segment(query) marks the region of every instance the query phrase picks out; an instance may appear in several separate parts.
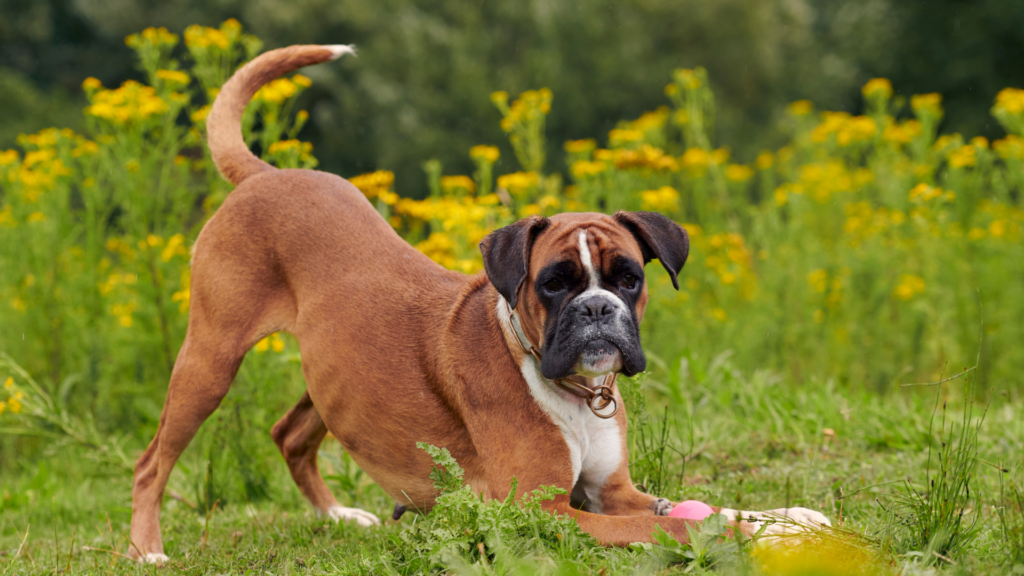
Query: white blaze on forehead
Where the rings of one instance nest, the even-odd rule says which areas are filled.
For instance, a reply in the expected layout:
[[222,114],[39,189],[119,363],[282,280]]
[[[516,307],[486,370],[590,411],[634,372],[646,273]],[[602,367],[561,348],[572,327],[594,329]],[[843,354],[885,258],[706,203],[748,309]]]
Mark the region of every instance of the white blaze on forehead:
[[589,276],[589,284],[588,289],[599,288],[600,282],[598,271],[594,267],[588,241],[586,228],[579,231],[579,247],[582,263]]
[[580,229],[578,239],[581,262],[588,275],[589,281],[586,290],[580,294],[575,299],[586,298],[598,293],[610,297],[613,305],[623,311],[626,311],[626,306],[620,296],[602,288],[600,284],[600,273],[594,265],[588,241],[587,229]]

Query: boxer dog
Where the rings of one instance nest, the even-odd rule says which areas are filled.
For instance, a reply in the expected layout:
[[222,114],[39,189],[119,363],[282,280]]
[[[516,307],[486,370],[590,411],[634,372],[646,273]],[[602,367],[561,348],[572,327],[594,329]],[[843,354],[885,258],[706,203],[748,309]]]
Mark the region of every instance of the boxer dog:
[[[600,542],[615,546],[648,540],[657,525],[685,543],[688,520],[668,516],[673,503],[638,491],[629,478],[625,415],[614,374],[632,375],[646,369],[638,331],[648,299],[643,265],[657,258],[675,284],[688,254],[688,236],[681,227],[657,213],[561,214],[550,218],[532,217],[493,232],[480,243],[486,272],[471,277],[443,268],[410,246],[383,220],[363,194],[345,179],[319,171],[276,169],[254,156],[243,141],[240,120],[246,105],[261,86],[286,72],[353,53],[349,46],[308,46],[270,50],[244,66],[223,86],[208,117],[208,145],[219,172],[237,187],[197,237],[192,262],[191,305],[186,336],[174,366],[157,434],[136,464],[132,496],[131,555],[146,562],[165,562],[159,519],[164,488],[176,460],[224,397],[248,349],[271,332],[287,331],[298,339],[308,392],[270,431],[297,485],[316,510],[334,519],[372,525],[380,522],[371,512],[340,506],[318,473],[317,449],[329,430],[352,457],[400,506],[428,512],[437,494],[429,477],[433,460],[415,445],[420,441],[447,448],[465,470],[465,481],[488,498],[506,498],[514,476],[522,493],[548,484],[568,491],[546,504],[552,513],[569,514]],[[753,534],[765,515],[718,508],[741,533]],[[802,523],[829,524],[823,515],[799,507],[774,512]]]

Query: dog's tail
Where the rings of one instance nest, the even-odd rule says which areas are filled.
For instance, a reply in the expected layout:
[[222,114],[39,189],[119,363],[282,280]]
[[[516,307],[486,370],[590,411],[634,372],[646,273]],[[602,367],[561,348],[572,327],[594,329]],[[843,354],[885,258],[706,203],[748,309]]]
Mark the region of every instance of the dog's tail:
[[238,70],[224,85],[216,98],[207,119],[208,144],[215,164],[221,175],[235,186],[254,174],[276,169],[252,154],[242,137],[241,120],[245,108],[257,91],[266,83],[282,75],[302,67],[336,59],[346,54],[355,54],[354,47],[346,45],[296,45],[263,53]]

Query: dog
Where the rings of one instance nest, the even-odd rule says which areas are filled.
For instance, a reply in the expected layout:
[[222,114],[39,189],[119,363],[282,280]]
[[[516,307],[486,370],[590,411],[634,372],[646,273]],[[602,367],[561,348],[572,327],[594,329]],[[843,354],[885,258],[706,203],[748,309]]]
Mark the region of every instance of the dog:
[[[316,460],[318,447],[330,430],[354,460],[402,507],[429,512],[437,494],[429,477],[433,460],[415,445],[420,441],[447,448],[464,469],[466,482],[487,498],[506,498],[514,476],[522,493],[546,484],[568,491],[545,505],[552,513],[573,515],[582,529],[609,546],[649,540],[657,525],[684,543],[691,520],[667,516],[674,504],[635,489],[629,475],[625,415],[614,381],[616,374],[633,375],[646,369],[639,328],[648,299],[643,266],[657,258],[675,284],[690,250],[687,232],[666,217],[654,213],[574,214],[528,218],[491,233],[480,244],[486,273],[469,276],[442,268],[401,239],[357,188],[339,176],[317,171],[273,168],[251,153],[242,138],[241,119],[245,106],[262,85],[290,71],[352,53],[350,46],[292,46],[264,53],[237,71],[218,94],[207,121],[209,151],[220,173],[236,187],[197,237],[192,262],[190,311],[186,336],[174,365],[156,436],[137,462],[132,493],[131,556],[142,561],[165,563],[159,520],[163,492],[175,461],[224,397],[246,353],[258,340],[275,331],[287,331],[298,339],[308,392],[270,431],[298,487],[316,510],[331,518],[369,526],[381,522],[370,512],[340,506],[320,475]],[[767,514],[713,508],[727,516],[734,529],[749,535],[759,528]],[[774,511],[799,523],[829,524],[822,514],[801,508]],[[768,533],[785,530],[769,522]]]

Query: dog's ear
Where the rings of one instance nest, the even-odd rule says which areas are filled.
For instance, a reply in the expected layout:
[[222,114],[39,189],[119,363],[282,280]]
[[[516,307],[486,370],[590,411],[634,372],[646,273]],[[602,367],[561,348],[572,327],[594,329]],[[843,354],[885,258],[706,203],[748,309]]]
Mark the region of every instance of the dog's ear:
[[687,260],[689,249],[689,238],[687,233],[682,227],[663,215],[652,212],[628,212],[620,211],[615,213],[614,218],[631,232],[640,246],[645,264],[656,257],[669,273],[674,287],[679,290],[677,275]]
[[538,233],[549,225],[548,219],[536,216],[531,217],[494,231],[486,236],[480,243],[484,266],[488,279],[514,310],[516,306],[520,289],[527,276],[530,253],[534,239]]

